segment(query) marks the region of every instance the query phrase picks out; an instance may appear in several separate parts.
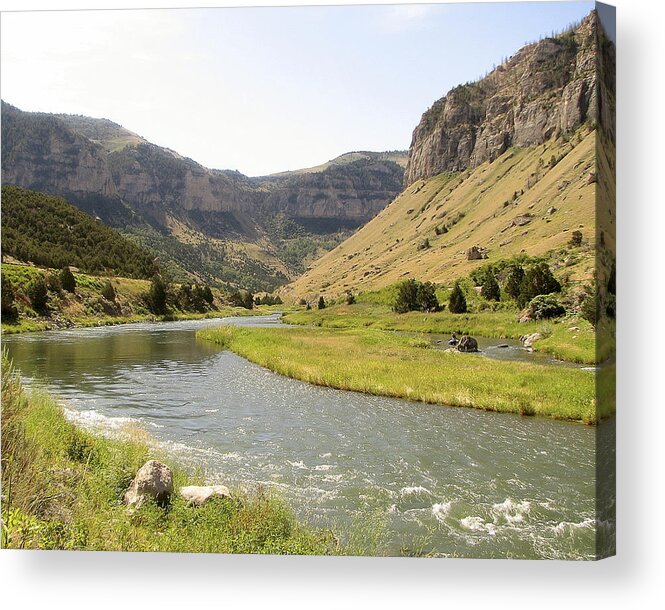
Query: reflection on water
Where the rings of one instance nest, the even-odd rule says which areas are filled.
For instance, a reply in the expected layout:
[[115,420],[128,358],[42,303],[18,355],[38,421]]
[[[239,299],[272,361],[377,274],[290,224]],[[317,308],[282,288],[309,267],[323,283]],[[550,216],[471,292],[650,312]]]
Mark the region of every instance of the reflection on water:
[[[195,338],[195,329],[220,321],[197,321],[52,332],[9,337],[4,341],[17,367],[28,380],[41,379],[85,425],[112,426],[129,419],[141,421],[154,437],[178,453],[181,459],[205,468],[209,478],[233,485],[270,484],[290,500],[299,517],[313,524],[348,531],[358,516],[379,513],[387,524],[389,553],[426,551],[446,555],[490,557],[592,558],[595,547],[594,429],[579,425],[431,405],[315,387],[274,374]],[[277,316],[227,319],[229,323],[247,325],[277,325]]]

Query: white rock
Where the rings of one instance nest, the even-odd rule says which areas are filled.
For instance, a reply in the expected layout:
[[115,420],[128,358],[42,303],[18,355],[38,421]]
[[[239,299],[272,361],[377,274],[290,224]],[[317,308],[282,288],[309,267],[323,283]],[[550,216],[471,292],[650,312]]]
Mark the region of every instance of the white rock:
[[159,504],[163,505],[168,503],[171,494],[173,490],[173,482],[172,473],[169,467],[162,463],[155,460],[150,460],[141,467],[136,474],[129,488],[124,496],[124,501],[127,505],[138,509],[144,502],[147,498],[152,498]]
[[228,488],[223,485],[212,485],[210,486],[189,486],[181,487],[179,491],[180,495],[191,505],[196,506],[200,506],[215,496],[230,498],[231,494]]

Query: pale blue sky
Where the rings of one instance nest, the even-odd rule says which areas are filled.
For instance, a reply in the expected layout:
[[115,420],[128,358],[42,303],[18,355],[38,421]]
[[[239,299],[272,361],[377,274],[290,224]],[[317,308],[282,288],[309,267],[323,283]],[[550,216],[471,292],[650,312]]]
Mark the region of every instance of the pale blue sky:
[[422,113],[453,86],[477,78],[524,45],[584,17],[594,7],[592,2],[519,3],[211,9],[18,13],[2,14],[2,98],[24,110],[83,114],[112,119],[156,143],[171,148],[207,166],[257,175],[315,165],[347,151],[406,149]]

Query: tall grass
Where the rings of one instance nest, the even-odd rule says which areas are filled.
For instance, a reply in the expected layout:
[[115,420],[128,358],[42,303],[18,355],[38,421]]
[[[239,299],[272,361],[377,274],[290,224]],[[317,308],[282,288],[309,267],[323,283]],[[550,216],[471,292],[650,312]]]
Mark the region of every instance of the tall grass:
[[393,333],[371,329],[334,330],[317,328],[253,328],[221,327],[201,330],[197,334],[201,339],[212,341],[254,362],[281,374],[318,385],[453,406],[473,407],[492,411],[541,416],[595,423],[601,414],[597,412],[595,394],[595,377],[593,372],[563,367],[548,367],[531,363],[497,361],[466,354],[424,348],[410,338]]
[[[411,312],[403,314],[394,313],[388,306],[373,302],[365,303],[360,302],[354,305],[337,305],[326,309],[286,313],[284,321],[291,324],[329,328],[367,328],[408,332],[448,334],[453,332],[464,334],[517,339],[521,336],[543,331],[542,322],[518,323],[515,310],[484,311],[475,313],[453,314],[447,311],[433,313]],[[547,353],[559,359],[586,364],[593,364],[606,359],[614,348],[613,344],[598,346],[596,334],[592,326],[585,320],[576,317],[548,323],[548,337],[533,344],[534,349]],[[571,327],[578,328],[575,332],[569,331]]]
[[[346,552],[330,531],[307,529],[299,524],[285,503],[274,495],[258,488],[253,494],[235,492],[233,499],[215,499],[200,508],[189,507],[176,493],[166,508],[147,503],[137,511],[129,512],[120,500],[138,468],[150,457],[167,460],[138,439],[119,440],[97,437],[79,429],[65,418],[60,407],[45,393],[25,391],[7,359],[3,355],[2,372],[2,547],[9,548],[239,553],[312,554],[336,554]],[[176,466],[174,471],[174,488],[202,482]]]

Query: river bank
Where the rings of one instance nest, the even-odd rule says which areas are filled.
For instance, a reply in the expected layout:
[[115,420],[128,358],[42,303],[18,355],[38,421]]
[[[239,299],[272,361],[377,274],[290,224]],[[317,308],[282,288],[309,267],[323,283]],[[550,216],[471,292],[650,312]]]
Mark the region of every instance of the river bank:
[[[53,398],[42,392],[25,390],[8,359],[2,358],[2,548],[38,549],[297,554],[337,554],[353,552],[342,547],[330,531],[310,529],[299,524],[286,504],[272,493],[260,489],[251,493],[236,491],[232,499],[214,499],[199,508],[189,506],[181,497],[175,495],[165,509],[149,502],[132,513],[122,504],[122,497],[135,473],[148,458],[167,460],[147,443],[145,431],[128,429],[118,438],[99,437],[79,428],[66,419],[62,409]],[[202,483],[201,478],[177,466],[173,470],[175,488]]]
[[359,329],[366,328],[430,334],[467,334],[501,338],[518,339],[522,336],[539,333],[542,338],[533,343],[533,349],[566,361],[583,364],[596,364],[604,361],[613,353],[614,344],[597,345],[598,337],[608,338],[612,333],[595,333],[590,323],[576,316],[563,319],[535,322],[517,322],[518,310],[486,311],[462,314],[453,314],[448,311],[427,313],[411,312],[400,314],[393,312],[389,306],[372,303],[356,303],[352,305],[339,304],[320,310],[316,309],[288,313],[283,317],[285,323],[335,329]]
[[561,367],[557,368],[519,362],[503,362],[477,358],[468,354],[429,349],[426,341],[398,335],[392,332],[372,329],[278,328],[251,328],[221,327],[199,330],[196,337],[215,343],[275,372],[316,385],[451,406],[470,407],[496,412],[535,415],[594,424],[612,414],[599,409],[610,402],[605,400],[599,408],[596,403],[596,378],[593,372]]

